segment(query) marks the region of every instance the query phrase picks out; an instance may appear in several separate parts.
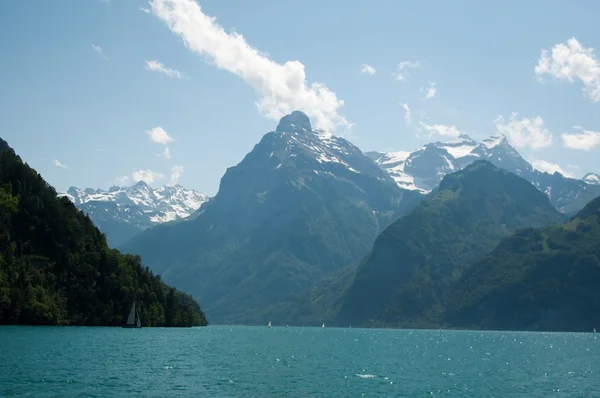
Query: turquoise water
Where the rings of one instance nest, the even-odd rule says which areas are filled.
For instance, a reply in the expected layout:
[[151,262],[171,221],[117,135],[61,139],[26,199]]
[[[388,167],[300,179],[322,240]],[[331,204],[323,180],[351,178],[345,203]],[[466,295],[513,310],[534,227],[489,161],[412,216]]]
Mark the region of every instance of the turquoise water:
[[335,397],[436,397],[581,397],[600,396],[600,338],[593,334],[569,334],[349,329],[239,327],[211,326],[206,328],[172,329],[146,328],[142,329],[53,327],[0,327],[0,396],[132,396],[181,397],[196,396],[219,397],[312,396]]

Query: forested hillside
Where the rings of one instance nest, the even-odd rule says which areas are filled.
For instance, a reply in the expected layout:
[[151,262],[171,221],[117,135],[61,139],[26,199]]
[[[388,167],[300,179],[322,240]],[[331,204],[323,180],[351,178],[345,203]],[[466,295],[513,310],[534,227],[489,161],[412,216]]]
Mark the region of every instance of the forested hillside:
[[207,321],[198,303],[188,295],[166,285],[147,268],[143,267],[139,256],[125,255],[107,246],[106,239],[85,214],[81,212],[66,198],[57,198],[57,193],[39,174],[20,159],[4,140],[0,139],[0,324],[68,325],[121,325],[132,304],[137,299],[143,326],[181,326],[206,325]]

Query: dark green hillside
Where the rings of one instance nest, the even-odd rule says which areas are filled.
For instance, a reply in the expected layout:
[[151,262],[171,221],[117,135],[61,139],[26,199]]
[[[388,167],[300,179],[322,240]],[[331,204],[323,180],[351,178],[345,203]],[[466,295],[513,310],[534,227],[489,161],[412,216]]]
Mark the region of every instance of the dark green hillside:
[[600,197],[590,203],[566,224],[539,229],[528,229],[520,231],[502,241],[497,248],[466,272],[451,294],[446,321],[460,327],[513,330],[579,331],[588,332],[595,328],[600,330]]
[[82,212],[78,211],[67,198],[58,198],[55,190],[44,181],[40,175],[23,162],[6,143],[0,139],[0,324],[23,324],[46,325],[64,324],[79,325],[121,325],[128,313],[133,300],[137,299],[144,326],[187,326],[208,324],[198,304],[189,296],[165,285],[158,276],[142,266],[140,256],[123,255],[107,246],[105,237]]
[[469,264],[492,249],[505,237],[515,230],[524,227],[540,227],[561,221],[563,216],[552,206],[547,197],[526,180],[504,170],[499,169],[486,161],[476,161],[463,170],[446,176],[440,184],[439,189],[418,205],[411,213],[392,224],[376,239],[372,251],[357,269],[352,285],[348,290],[336,322],[343,325],[380,324],[410,326],[435,326],[441,317],[445,293],[460,276]]

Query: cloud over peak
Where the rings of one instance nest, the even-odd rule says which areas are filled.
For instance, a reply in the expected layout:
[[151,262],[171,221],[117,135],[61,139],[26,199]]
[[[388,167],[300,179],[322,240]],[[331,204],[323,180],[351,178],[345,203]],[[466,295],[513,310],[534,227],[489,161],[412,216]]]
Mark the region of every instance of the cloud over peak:
[[569,148],[581,150],[588,151],[600,145],[600,132],[586,130],[578,126],[573,127],[581,132],[577,133],[563,133],[561,136],[564,145]]
[[182,175],[184,171],[184,170],[183,166],[173,166],[171,169],[171,175],[169,185],[173,186],[177,184]]
[[218,68],[226,70],[240,77],[256,91],[261,98],[256,104],[260,114],[270,119],[277,120],[297,109],[301,109],[313,119],[317,127],[330,131],[340,128],[350,128],[350,123],[338,112],[343,103],[334,92],[321,83],[307,83],[306,79],[305,66],[299,61],[294,60],[279,64],[249,45],[240,33],[228,33],[217,23],[215,18],[204,14],[200,6],[194,0],[151,0],[151,12],[165,23],[172,32],[179,35],[188,49],[204,57]]
[[575,177],[572,173],[565,170],[560,165],[543,160],[534,160],[530,163],[535,169],[539,171],[548,173],[553,175],[556,171],[566,177],[575,178]]
[[142,181],[146,182],[147,184],[151,184],[162,179],[165,176],[161,173],[152,171],[152,170],[147,169],[145,170],[137,170],[132,173],[133,181],[137,183],[137,182]]
[[499,116],[493,121],[496,127],[497,133],[505,135],[511,143],[517,148],[529,148],[533,150],[541,149],[552,145],[552,133],[545,127],[543,119],[538,116],[531,118],[524,118],[518,119],[518,113],[512,112],[507,121],[503,116]]
[[427,131],[429,137],[436,135],[446,136],[453,137],[457,137],[462,134],[463,134],[457,127],[438,124],[429,125],[421,121],[420,122],[421,127]]

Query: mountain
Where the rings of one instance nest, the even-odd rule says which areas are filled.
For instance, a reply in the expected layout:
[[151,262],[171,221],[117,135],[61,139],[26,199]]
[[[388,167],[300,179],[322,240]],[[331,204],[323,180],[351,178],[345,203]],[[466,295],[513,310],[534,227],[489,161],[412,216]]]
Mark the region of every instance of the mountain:
[[503,240],[495,249],[465,272],[451,293],[446,318],[448,323],[457,327],[477,328],[501,330],[524,330],[590,332],[593,328],[600,329],[600,197],[591,202],[567,223],[539,229],[527,229],[519,231]]
[[600,175],[598,174],[592,173],[588,173],[581,179],[585,182],[589,184],[596,185],[600,185]]
[[184,188],[179,185],[165,186],[153,190],[146,182],[141,181],[130,187],[123,187],[113,186],[107,191],[99,189],[81,189],[74,187],[69,188],[66,193],[59,193],[59,196],[66,196],[80,209],[89,215],[92,220],[107,237],[108,242],[112,247],[117,247],[147,228],[162,223],[186,218],[199,209],[202,204],[208,201],[207,196],[194,190]]
[[357,268],[352,284],[347,290],[336,321],[341,325],[352,325],[377,324],[411,326],[435,326],[439,318],[447,291],[466,269],[470,263],[490,250],[505,237],[519,228],[544,226],[563,220],[564,216],[554,208],[547,197],[527,181],[514,174],[498,168],[488,161],[480,160],[472,163],[462,170],[445,176],[438,187],[409,214],[396,221],[378,236],[370,253]]
[[37,172],[24,163],[6,143],[0,139],[0,324],[56,324],[121,326],[135,299],[144,326],[182,326],[207,325],[206,319],[198,304],[191,297],[164,284],[160,278],[142,266],[139,256],[124,255],[108,247],[104,235],[94,226],[89,217],[81,212],[67,198],[58,198],[55,190],[47,184]]
[[414,152],[391,152],[387,153],[373,152],[365,153],[391,175],[401,188],[422,193],[428,193],[437,186],[445,175],[460,170],[477,160],[484,159],[529,181],[542,192],[546,193],[555,207],[565,214],[572,214],[582,208],[592,199],[600,195],[600,179],[594,179],[597,175],[589,174],[581,180],[564,177],[559,173],[550,174],[536,170],[512,147],[505,136],[501,135],[493,136],[479,143],[466,135],[460,135],[457,139],[447,142],[437,142],[428,144]]
[[308,289],[330,274],[361,259],[368,251],[374,239],[389,223],[394,215],[411,206],[420,194],[398,188],[392,178],[347,140],[313,130],[307,115],[296,111],[282,118],[275,131],[267,133],[239,164],[228,169],[222,178],[217,195],[203,206],[194,219],[160,225],[145,231],[121,247],[125,252],[141,254],[153,271],[161,274],[165,280],[197,295],[213,322],[268,323],[262,313],[263,309],[294,293]]

